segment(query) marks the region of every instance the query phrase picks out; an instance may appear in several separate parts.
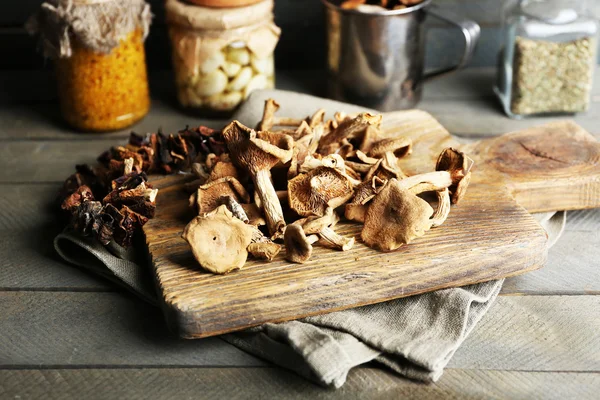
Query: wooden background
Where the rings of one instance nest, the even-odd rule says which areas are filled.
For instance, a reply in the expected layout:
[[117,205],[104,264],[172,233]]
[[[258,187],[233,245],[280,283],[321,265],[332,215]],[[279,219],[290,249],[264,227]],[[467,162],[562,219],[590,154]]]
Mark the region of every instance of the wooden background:
[[[275,0],[275,10],[276,22],[283,30],[281,40],[276,52],[278,69],[295,69],[322,68],[324,64],[324,20],[322,6],[319,0]],[[0,5],[0,55],[0,69],[36,69],[44,67],[44,62],[35,52],[35,41],[27,36],[23,28],[23,23],[41,4],[42,0],[3,0]],[[509,0],[434,0],[435,3],[451,11],[477,21],[482,26],[482,36],[471,66],[492,66],[496,64],[496,57],[502,41],[500,26],[503,5]],[[427,23],[429,28],[426,59],[428,67],[440,67],[456,61],[462,51],[462,40],[459,33],[434,19],[429,19]],[[156,17],[147,44],[148,62],[151,69],[170,69],[170,49],[164,21],[163,0],[148,0]],[[596,16],[600,16],[600,0],[587,0]]]

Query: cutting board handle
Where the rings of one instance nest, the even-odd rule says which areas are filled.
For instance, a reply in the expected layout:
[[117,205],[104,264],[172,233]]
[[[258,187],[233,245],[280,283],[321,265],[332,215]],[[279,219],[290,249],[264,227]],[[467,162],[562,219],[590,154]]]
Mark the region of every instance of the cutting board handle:
[[590,134],[573,121],[559,121],[537,127],[503,135],[464,146],[463,148],[476,162],[473,175],[473,180],[491,182],[502,179],[519,204],[531,212],[539,212],[593,208],[600,207],[600,143]]

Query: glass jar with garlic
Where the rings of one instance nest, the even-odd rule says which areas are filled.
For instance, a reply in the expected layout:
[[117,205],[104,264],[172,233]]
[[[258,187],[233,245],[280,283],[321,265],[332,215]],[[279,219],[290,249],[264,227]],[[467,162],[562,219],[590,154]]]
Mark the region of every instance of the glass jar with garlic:
[[210,8],[191,5],[178,0],[166,0],[167,18],[172,47],[173,64],[178,98],[182,106],[200,111],[205,114],[230,114],[253,90],[274,88],[274,62],[273,53],[279,38],[280,30],[273,22],[273,0],[265,0],[249,6],[234,8]]

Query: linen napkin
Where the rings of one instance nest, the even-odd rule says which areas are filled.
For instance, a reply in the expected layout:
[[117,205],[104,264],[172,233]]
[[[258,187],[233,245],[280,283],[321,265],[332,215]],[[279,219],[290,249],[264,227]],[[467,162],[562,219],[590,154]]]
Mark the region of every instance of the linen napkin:
[[[220,336],[226,341],[252,354],[294,371],[303,376],[325,386],[342,387],[348,374],[353,367],[372,361],[378,362],[406,377],[427,382],[436,381],[455,352],[492,304],[501,289],[503,279],[463,287],[447,289],[372,305],[276,324],[266,324],[240,332]],[[133,249],[125,251],[118,246],[104,246],[67,230],[56,237],[54,243],[57,252],[66,261],[109,279],[136,294],[142,299],[157,305],[157,296],[152,284],[150,268],[145,263],[145,257],[137,257]],[[261,116],[264,100],[270,97],[277,99],[281,105],[280,114],[300,119],[320,108],[333,111],[358,112],[365,108],[300,94],[281,91],[262,91],[254,93],[233,118],[253,127]],[[549,245],[554,244],[564,229],[566,212],[534,215],[549,234]]]

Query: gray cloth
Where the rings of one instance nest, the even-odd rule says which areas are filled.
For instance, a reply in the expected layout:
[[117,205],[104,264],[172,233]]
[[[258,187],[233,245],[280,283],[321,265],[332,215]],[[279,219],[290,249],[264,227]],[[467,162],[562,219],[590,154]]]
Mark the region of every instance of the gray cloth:
[[[286,368],[323,385],[338,388],[343,385],[351,368],[374,360],[407,377],[427,382],[436,381],[457,349],[490,307],[501,289],[503,279],[463,287],[447,289],[373,305],[276,324],[267,324],[238,333],[223,335],[223,339],[246,351]],[[64,232],[55,238],[55,249],[66,261],[106,277],[135,293],[143,299],[155,303],[155,294],[151,288],[148,269],[133,262],[131,257],[121,254],[69,232]],[[263,100],[271,96],[281,102],[281,115],[300,118],[310,114],[319,108],[335,111],[356,112],[363,108],[295,93],[276,91],[264,91],[252,95],[236,116],[241,122],[254,126],[261,115]],[[564,227],[566,213],[561,212],[535,215],[549,234],[549,245],[554,244]]]

